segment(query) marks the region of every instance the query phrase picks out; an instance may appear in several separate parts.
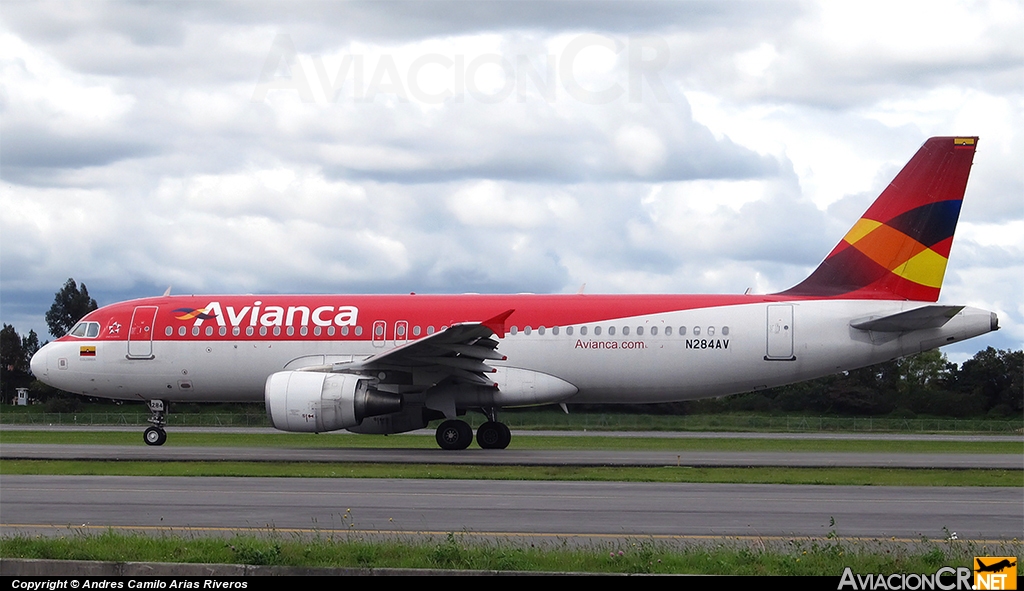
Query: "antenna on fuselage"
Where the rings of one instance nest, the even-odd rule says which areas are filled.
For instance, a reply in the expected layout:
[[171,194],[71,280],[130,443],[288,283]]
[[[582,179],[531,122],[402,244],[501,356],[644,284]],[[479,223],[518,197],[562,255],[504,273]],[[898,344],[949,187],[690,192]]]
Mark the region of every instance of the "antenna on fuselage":
[[170,284],[163,294],[163,297],[167,297],[171,294],[171,290],[172,286]]
[[581,295],[584,293],[586,285],[586,282],[585,282],[583,283],[582,283],[578,291],[577,290],[577,295]]

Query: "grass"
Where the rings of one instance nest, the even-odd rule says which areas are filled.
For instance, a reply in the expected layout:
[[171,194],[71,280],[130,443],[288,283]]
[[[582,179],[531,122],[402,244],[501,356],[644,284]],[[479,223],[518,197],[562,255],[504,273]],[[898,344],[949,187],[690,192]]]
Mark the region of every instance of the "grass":
[[[817,440],[813,439],[674,438],[653,435],[644,437],[578,436],[514,436],[511,449],[580,450],[634,451],[737,451],[792,452],[929,453],[995,454],[1022,454],[1022,442],[955,441],[846,439]],[[383,436],[343,434],[314,434],[233,432],[175,432],[170,428],[167,446],[323,448],[333,449],[362,448],[437,449],[433,435],[413,435],[407,434]],[[0,430],[0,444],[132,445],[142,446],[141,431],[20,431]]]
[[406,539],[378,539],[358,533],[315,533],[311,539],[286,536],[269,532],[264,535],[239,535],[226,538],[170,535],[145,535],[111,530],[100,534],[74,533],[53,538],[16,535],[0,539],[0,555],[9,558],[33,558],[105,561],[211,563],[347,568],[456,569],[468,570],[615,573],[676,573],[746,575],[810,575],[839,576],[847,565],[856,573],[932,573],[944,566],[970,566],[974,556],[1022,556],[1022,544],[1016,541],[987,546],[966,541],[928,542],[913,544],[841,539],[833,530],[825,539],[692,543],[640,537],[572,544],[565,540],[541,543],[482,540],[454,532],[417,541]]
[[147,476],[341,478],[373,478],[586,481],[790,484],[889,486],[991,486],[1024,487],[1024,470],[965,470],[862,468],[790,468],[772,467],[758,468],[706,467],[506,466],[429,464],[318,463],[289,462],[173,461],[157,462],[139,461],[0,460],[0,475],[92,475]]

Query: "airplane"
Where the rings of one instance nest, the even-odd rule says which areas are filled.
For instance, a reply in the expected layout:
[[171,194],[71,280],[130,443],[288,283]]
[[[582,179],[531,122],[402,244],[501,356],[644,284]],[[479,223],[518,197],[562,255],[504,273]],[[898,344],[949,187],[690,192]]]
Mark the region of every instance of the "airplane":
[[475,437],[482,449],[505,449],[512,435],[497,415],[501,408],[574,403],[659,403],[720,396],[769,388],[868,366],[968,339],[999,329],[997,314],[968,306],[936,304],[978,139],[966,136],[929,138],[812,274],[791,289],[768,295],[537,295],[166,295],[108,305],[86,315],[68,334],[44,346],[30,361],[34,376],[53,387],[87,396],[147,401],[152,414],[143,438],[147,445],[163,445],[169,402],[264,401],[271,425],[283,431],[317,433],[345,429],[356,433],[391,434],[421,429],[437,418],[436,440],[441,449],[466,449],[475,438],[471,426],[459,418],[470,410],[486,416]]
[[1016,566],[1017,562],[1010,559],[1004,559],[993,563],[989,565],[985,565],[980,558],[976,557],[975,559],[977,564],[976,571],[979,572],[991,572],[996,573],[1012,567]]

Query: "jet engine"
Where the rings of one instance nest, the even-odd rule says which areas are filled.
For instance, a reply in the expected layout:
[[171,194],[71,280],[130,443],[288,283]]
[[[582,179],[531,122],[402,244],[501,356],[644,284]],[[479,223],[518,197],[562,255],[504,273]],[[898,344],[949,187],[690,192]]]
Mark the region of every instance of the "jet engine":
[[397,394],[380,392],[373,387],[373,380],[354,375],[295,371],[282,371],[270,375],[265,385],[265,402],[269,420],[276,429],[293,432],[323,432],[343,429],[359,425],[364,418],[402,411],[402,397]]

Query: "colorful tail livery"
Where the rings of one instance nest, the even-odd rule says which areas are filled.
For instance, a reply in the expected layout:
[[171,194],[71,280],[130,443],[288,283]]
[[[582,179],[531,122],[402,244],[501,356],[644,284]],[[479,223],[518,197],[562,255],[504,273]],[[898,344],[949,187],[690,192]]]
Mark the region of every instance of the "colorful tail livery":
[[337,430],[383,434],[419,429],[437,419],[436,441],[444,449],[464,449],[475,436],[460,416],[478,411],[488,418],[475,435],[481,448],[505,448],[512,435],[498,417],[500,408],[565,403],[656,403],[726,395],[791,383],[870,365],[967,339],[998,329],[996,314],[962,305],[936,305],[977,141],[973,136],[929,139],[809,278],[787,291],[769,295],[363,295],[165,296],[112,304],[90,313],[68,335],[43,347],[32,359],[32,372],[49,385],[89,396],[148,401],[153,414],[143,439],[154,446],[165,442],[167,403],[182,401],[264,401],[272,425],[285,431],[318,432]]
[[824,297],[895,299],[936,302],[938,298],[978,138],[974,137],[936,137],[927,141],[810,277],[798,285],[782,293],[788,295]]

